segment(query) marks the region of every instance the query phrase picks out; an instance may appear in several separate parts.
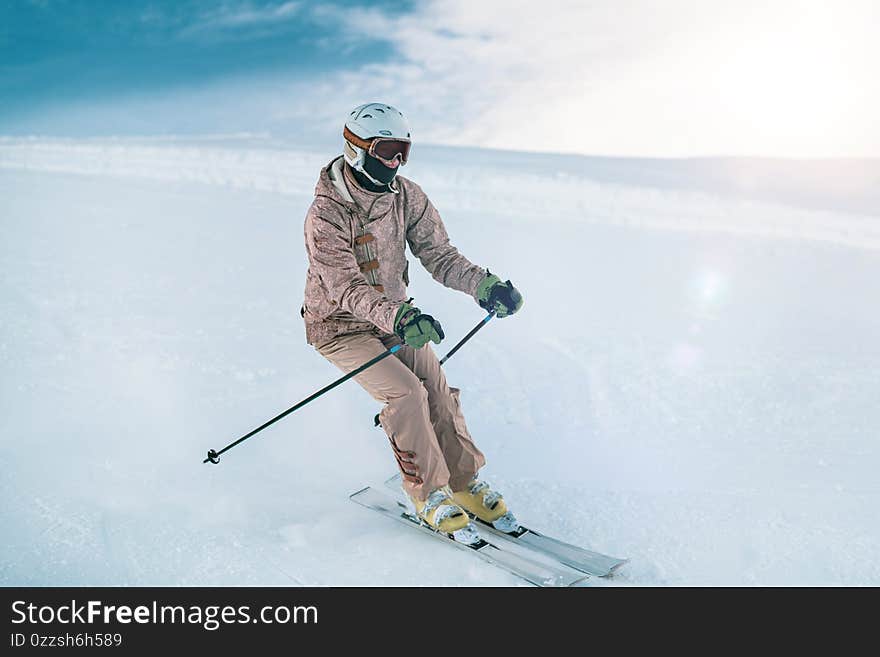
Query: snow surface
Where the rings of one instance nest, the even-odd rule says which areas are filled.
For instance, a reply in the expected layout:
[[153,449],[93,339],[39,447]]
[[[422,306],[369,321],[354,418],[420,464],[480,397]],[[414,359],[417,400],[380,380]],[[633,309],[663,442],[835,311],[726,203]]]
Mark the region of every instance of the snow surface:
[[[445,366],[451,383],[459,387],[471,432],[490,460],[485,472],[524,522],[571,542],[632,560],[610,585],[880,585],[880,304],[880,213],[874,168],[860,189],[822,188],[813,162],[807,187],[771,185],[787,164],[745,160],[676,162],[597,159],[421,147],[406,170],[432,197],[462,253],[516,283],[527,302],[518,316],[492,322]],[[337,377],[339,372],[305,344],[299,312],[305,269],[301,226],[319,168],[334,155],[256,139],[73,140],[0,138],[0,585],[514,585],[519,581],[493,567],[376,516],[348,501],[347,494],[394,474],[394,460],[383,433],[371,426],[377,404],[353,382],[325,396],[226,454],[218,467],[200,463],[208,448],[220,448]],[[448,337],[440,355],[484,316],[471,299],[435,284],[416,262],[411,289],[419,306],[441,319]]]

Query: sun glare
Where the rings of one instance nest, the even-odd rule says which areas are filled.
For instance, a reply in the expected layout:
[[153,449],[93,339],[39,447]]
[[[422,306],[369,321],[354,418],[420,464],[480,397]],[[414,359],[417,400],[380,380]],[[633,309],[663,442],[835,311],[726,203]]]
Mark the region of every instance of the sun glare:
[[783,25],[767,26],[766,31],[745,35],[721,68],[716,79],[721,96],[740,131],[751,141],[763,139],[782,146],[793,155],[810,155],[814,151],[833,151],[842,147],[847,139],[846,131],[855,123],[861,124],[870,119],[865,115],[867,104],[858,101],[866,86],[874,83],[865,78],[866,64],[864,54],[850,47],[846,28],[815,12]]

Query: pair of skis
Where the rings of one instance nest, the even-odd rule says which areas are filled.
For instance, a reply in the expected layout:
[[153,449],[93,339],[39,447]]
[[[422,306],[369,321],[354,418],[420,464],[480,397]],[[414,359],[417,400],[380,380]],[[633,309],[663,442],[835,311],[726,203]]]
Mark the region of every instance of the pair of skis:
[[522,525],[512,532],[503,532],[477,519],[472,519],[481,536],[473,543],[458,542],[453,537],[436,531],[419,519],[410,505],[404,502],[405,497],[400,486],[400,474],[385,481],[386,486],[392,492],[386,492],[367,486],[349,496],[352,501],[461,549],[467,550],[486,561],[537,586],[564,586],[582,585],[592,577],[608,577],[628,561],[581,548],[550,537]]

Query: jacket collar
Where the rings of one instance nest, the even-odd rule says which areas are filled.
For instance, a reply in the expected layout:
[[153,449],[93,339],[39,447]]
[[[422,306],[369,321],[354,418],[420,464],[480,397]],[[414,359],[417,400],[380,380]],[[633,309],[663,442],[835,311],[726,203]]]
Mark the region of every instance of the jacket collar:
[[389,192],[376,193],[368,191],[359,186],[345,166],[344,158],[340,155],[322,169],[316,189],[316,195],[325,196],[350,207],[366,217],[368,221],[385,216],[391,209],[398,194]]
[[328,176],[334,187],[341,197],[346,201],[350,203],[356,203],[349,191],[345,181],[343,172],[344,158],[340,156],[331,162],[328,172]]

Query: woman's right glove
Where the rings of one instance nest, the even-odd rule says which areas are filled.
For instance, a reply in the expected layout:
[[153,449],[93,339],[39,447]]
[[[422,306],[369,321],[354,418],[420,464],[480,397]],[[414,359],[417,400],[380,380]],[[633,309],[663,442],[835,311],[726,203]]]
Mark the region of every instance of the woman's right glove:
[[405,302],[400,307],[395,318],[395,333],[409,346],[415,349],[421,349],[429,340],[438,345],[445,336],[440,323],[431,316],[423,313],[417,308]]

